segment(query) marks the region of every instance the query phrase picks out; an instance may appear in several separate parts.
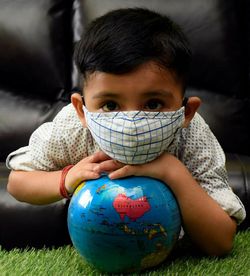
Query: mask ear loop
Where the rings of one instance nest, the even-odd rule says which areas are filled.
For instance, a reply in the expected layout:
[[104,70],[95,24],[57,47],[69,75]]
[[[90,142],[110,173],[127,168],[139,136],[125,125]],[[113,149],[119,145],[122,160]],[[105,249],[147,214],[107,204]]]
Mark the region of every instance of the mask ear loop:
[[[177,141],[176,152],[176,156],[179,160],[180,159],[179,144],[179,137],[177,137]],[[188,97],[184,97],[183,99],[182,106],[185,107],[186,107],[188,101]],[[179,130],[182,131],[182,128]]]
[[182,104],[182,106],[186,107],[186,105],[188,101],[188,97],[184,97]]

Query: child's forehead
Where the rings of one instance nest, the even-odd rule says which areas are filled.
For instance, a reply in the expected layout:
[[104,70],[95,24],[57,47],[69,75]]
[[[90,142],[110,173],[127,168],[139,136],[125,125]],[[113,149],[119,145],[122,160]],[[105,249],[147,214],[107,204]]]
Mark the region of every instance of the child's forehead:
[[113,92],[114,91],[124,91],[128,90],[149,92],[156,91],[169,91],[178,89],[182,89],[182,82],[179,81],[171,71],[164,69],[155,64],[150,62],[142,65],[130,72],[123,74],[111,74],[109,73],[96,71],[88,75],[84,84],[84,90]]

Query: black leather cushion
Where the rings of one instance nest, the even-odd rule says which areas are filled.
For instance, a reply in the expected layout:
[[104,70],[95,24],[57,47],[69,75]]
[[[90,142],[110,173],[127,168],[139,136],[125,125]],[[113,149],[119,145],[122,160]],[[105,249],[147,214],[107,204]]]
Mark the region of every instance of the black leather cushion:
[[241,200],[245,207],[246,211],[246,218],[243,222],[239,227],[239,229],[250,229],[250,157],[248,156],[239,155],[235,154],[228,154],[227,157],[227,161],[226,166],[228,171],[229,183],[235,193]]
[[71,243],[67,227],[67,210],[68,202],[63,200],[53,204],[42,206],[37,206],[19,202],[7,193],[6,188],[7,179],[9,171],[7,171],[2,163],[0,163],[0,229],[0,246],[5,249],[11,249],[15,247],[22,248],[30,247],[41,248],[45,246],[50,247],[55,247]]
[[17,0],[11,1],[1,1],[0,8],[0,58],[1,62],[0,73],[0,79],[1,89],[12,92],[16,92],[20,95],[31,95],[35,98],[46,98],[51,100],[55,99],[60,91],[65,89],[69,89],[71,85],[71,69],[72,63],[71,59],[72,45],[71,14],[71,9],[72,1],[62,0],[49,0],[29,1],[25,0],[21,1]]
[[244,17],[244,1],[230,1],[191,1],[190,4],[192,12],[188,16],[188,24],[182,23],[190,40],[194,53],[189,84],[199,89],[206,89],[212,93],[223,94],[232,97],[244,98],[245,96],[249,96],[249,90],[248,67],[248,61],[245,55],[248,38],[246,35],[247,30],[246,21],[246,17]]
[[69,99],[70,94],[73,88],[78,85],[79,77],[73,64],[72,56],[73,52],[74,42],[79,39],[82,32],[82,22],[80,4],[80,0],[41,0],[37,1],[27,0],[14,0],[12,1],[0,1],[0,120],[0,161],[4,161],[8,153],[22,146],[27,145],[30,134],[43,122],[51,119],[57,112]]

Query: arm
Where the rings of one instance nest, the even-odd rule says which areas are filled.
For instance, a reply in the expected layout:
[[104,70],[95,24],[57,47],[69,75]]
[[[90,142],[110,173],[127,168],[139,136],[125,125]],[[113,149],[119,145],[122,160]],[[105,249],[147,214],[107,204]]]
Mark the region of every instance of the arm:
[[228,215],[200,186],[181,162],[173,156],[168,155],[163,158],[169,164],[169,168],[162,177],[162,180],[167,183],[174,193],[178,201],[182,216],[184,229],[194,242],[205,252],[210,255],[222,255],[229,252],[232,248],[233,240],[236,230],[236,224]]
[[[171,188],[177,199],[182,214],[183,226],[186,232],[197,245],[205,252],[210,255],[215,255],[217,256],[226,254],[231,250],[236,229],[236,224],[224,210],[204,191],[192,176],[185,166],[175,157],[166,153],[161,156],[157,159],[147,164],[134,166],[128,165],[114,171],[110,174],[110,178],[114,179],[131,175],[154,177],[163,181]],[[113,164],[107,162],[100,165],[100,170],[111,170]]]
[[23,202],[27,202],[33,204],[48,204],[62,199],[59,192],[59,184],[61,173],[61,171],[48,172],[42,171],[34,171],[30,172],[22,171],[11,171],[9,178],[8,184],[7,188],[9,193],[18,200]]
[[[61,171],[54,171],[50,172],[42,171],[33,171],[29,172],[23,171],[12,171],[10,174],[7,188],[9,193],[17,199],[17,200],[39,205],[51,203],[62,199],[62,196],[60,195],[59,188],[61,175]],[[95,167],[100,163],[108,159],[108,156],[101,152],[98,152],[86,158],[85,158],[72,167],[68,173],[65,180],[65,186],[67,190],[71,193],[75,190],[78,185],[85,180],[90,179],[94,179],[100,177],[99,173],[94,171]]]

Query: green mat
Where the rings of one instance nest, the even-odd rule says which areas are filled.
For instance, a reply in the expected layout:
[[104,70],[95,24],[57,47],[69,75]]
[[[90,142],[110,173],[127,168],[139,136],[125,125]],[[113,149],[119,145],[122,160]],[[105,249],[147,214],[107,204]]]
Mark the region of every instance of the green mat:
[[[140,274],[132,274],[135,275],[186,275],[221,275],[225,276],[234,275],[250,275],[250,231],[239,232],[236,236],[234,248],[230,254],[223,258],[214,258],[202,256],[196,251],[190,243],[186,241],[182,241],[178,243],[170,258],[166,260],[163,264],[156,268],[144,272]],[[0,276],[6,275],[10,276],[14,275],[18,276],[27,275],[37,276],[42,275],[62,276],[87,275],[106,275],[89,266],[78,254],[73,247],[68,246],[50,250],[46,249],[39,250],[33,249],[20,250],[16,249],[8,252],[4,250],[0,250]]]

